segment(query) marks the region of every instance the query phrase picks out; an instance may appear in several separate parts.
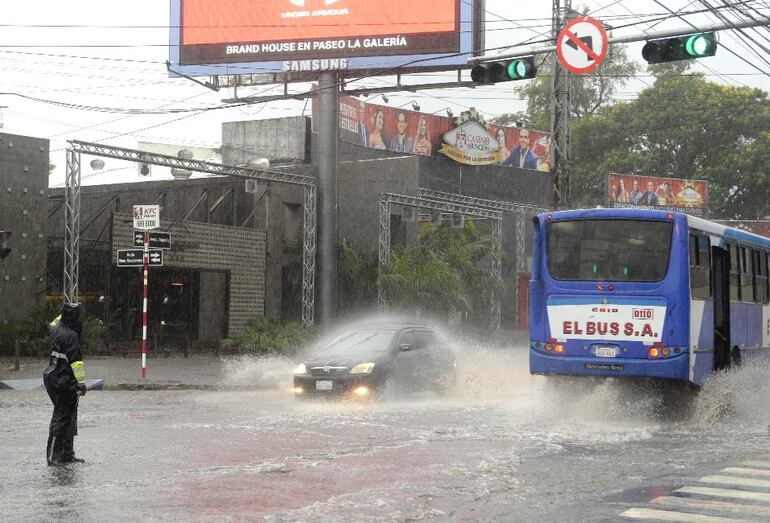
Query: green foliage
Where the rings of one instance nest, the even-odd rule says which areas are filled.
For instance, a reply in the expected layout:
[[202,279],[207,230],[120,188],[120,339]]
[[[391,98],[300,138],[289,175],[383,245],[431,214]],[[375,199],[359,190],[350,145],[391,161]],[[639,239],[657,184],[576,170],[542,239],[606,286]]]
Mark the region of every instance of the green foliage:
[[83,323],[83,327],[81,335],[81,345],[84,351],[93,350],[98,348],[102,348],[107,330],[103,323],[100,319],[93,317],[86,317]]
[[[50,324],[59,314],[60,303],[49,303],[44,305],[33,307],[23,319],[16,320],[0,321],[0,354],[12,356],[15,350],[14,345],[15,340],[21,341],[20,350],[22,356],[45,356],[50,353],[51,345],[48,329]],[[99,319],[91,317],[85,317],[83,324],[83,329],[81,335],[81,346],[84,351],[97,348],[104,338],[106,329]]]
[[600,114],[573,123],[573,207],[597,205],[604,202],[604,181],[608,172],[631,173],[637,172],[646,176],[704,179],[709,182],[709,203],[712,217],[758,219],[769,213],[770,187],[766,166],[770,155],[770,107],[766,93],[758,89],[727,86],[711,82],[696,74],[661,74],[652,87],[644,90],[634,102],[616,104]]
[[409,312],[447,315],[456,312],[476,314],[480,320],[484,318],[488,321],[488,308],[491,287],[499,280],[489,273],[491,237],[488,231],[480,231],[474,222],[468,221],[458,230],[447,225],[422,224],[418,245],[391,256],[391,265],[383,270],[381,285],[386,302],[394,308]]
[[[584,75],[570,75],[571,93],[571,114],[574,120],[597,114],[604,108],[613,103],[619,91],[639,69],[639,65],[627,57],[627,48],[622,45],[612,45],[607,57],[594,72]],[[535,79],[515,88],[515,93],[527,101],[526,117],[519,114],[507,114],[497,118],[494,122],[504,124],[520,121],[526,127],[547,132],[550,128],[551,110],[551,91],[553,55],[549,54],[542,62],[538,62],[538,74]]]
[[303,326],[300,322],[279,322],[263,317],[257,317],[247,322],[242,332],[237,336],[220,341],[222,349],[236,349],[242,352],[260,355],[291,355],[297,353],[316,335],[315,328]]
[[353,247],[343,239],[339,247],[338,266],[338,312],[343,315],[349,312],[358,312],[376,306],[378,257],[377,252],[363,253]]
[[0,354],[11,356],[15,355],[15,340],[21,341],[20,350],[22,356],[43,356],[50,352],[50,343],[48,333],[48,327],[50,323],[59,313],[57,304],[47,304],[32,308],[23,319],[0,321]]

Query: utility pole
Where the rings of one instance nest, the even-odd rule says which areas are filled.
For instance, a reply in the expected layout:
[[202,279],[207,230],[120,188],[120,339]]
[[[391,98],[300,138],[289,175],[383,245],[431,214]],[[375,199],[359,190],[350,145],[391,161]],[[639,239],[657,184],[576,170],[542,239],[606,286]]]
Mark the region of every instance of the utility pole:
[[332,72],[322,72],[319,78],[319,152],[318,199],[319,288],[320,322],[323,327],[329,327],[336,316],[337,256],[338,232],[338,201],[339,179],[338,151],[339,109],[339,87],[336,74]]
[[[569,189],[571,169],[571,127],[570,122],[571,100],[571,90],[570,73],[560,66],[554,56],[552,63],[551,98],[551,139],[552,183],[553,207],[557,209],[567,207],[569,202]],[[553,0],[552,25],[552,36],[555,42],[560,31],[571,12],[571,0]]]

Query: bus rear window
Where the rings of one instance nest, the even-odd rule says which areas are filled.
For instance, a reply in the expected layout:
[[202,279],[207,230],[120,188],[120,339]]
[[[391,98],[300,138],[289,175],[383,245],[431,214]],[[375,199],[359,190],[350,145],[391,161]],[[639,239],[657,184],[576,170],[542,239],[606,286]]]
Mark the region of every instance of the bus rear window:
[[559,280],[652,282],[663,280],[667,270],[673,226],[672,222],[613,219],[596,220],[551,221],[546,227],[546,246],[549,272],[552,278]]

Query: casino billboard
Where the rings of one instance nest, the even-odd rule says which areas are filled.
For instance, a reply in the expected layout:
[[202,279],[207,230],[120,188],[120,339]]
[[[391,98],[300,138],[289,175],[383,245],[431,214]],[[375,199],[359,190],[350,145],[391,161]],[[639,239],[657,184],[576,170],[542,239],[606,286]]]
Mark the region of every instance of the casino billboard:
[[654,209],[683,212],[694,216],[703,217],[708,217],[708,182],[703,180],[654,177],[609,173],[607,186],[609,205],[613,207],[625,207]]
[[[548,133],[516,127],[511,127],[487,123],[473,107],[456,118],[423,113],[402,108],[369,103],[344,94],[339,101],[339,137],[341,141],[373,149],[387,150],[392,152],[449,158],[459,163],[470,165],[497,165],[549,172],[550,168],[549,154],[551,141]],[[312,101],[313,132],[318,133],[319,100],[315,96]]]
[[467,65],[467,58],[483,47],[482,16],[484,0],[300,0],[171,0],[170,61],[175,70],[190,76],[309,72],[328,70],[379,70],[395,67],[417,70],[440,70]]

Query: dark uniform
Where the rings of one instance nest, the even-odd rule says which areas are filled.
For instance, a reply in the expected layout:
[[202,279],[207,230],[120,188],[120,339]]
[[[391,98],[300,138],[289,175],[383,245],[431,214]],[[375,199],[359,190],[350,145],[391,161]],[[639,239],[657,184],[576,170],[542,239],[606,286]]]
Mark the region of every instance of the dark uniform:
[[78,304],[65,304],[61,310],[61,315],[50,324],[49,331],[52,342],[52,350],[50,362],[43,375],[44,384],[54,408],[50,424],[47,448],[47,460],[49,465],[84,461],[74,457],[73,438],[77,433],[77,412],[79,396],[84,395],[86,390],[85,381],[85,374],[80,345],[80,337],[82,329],[82,311]]

